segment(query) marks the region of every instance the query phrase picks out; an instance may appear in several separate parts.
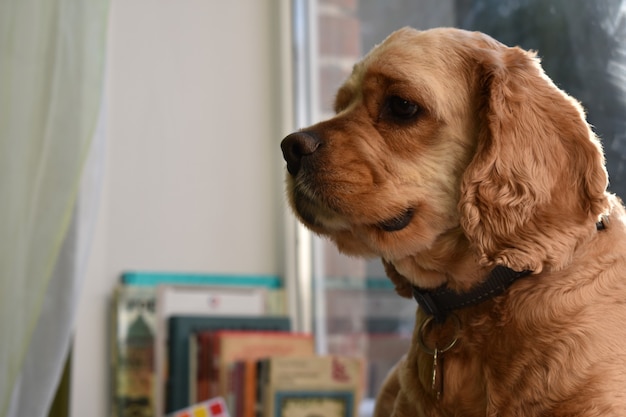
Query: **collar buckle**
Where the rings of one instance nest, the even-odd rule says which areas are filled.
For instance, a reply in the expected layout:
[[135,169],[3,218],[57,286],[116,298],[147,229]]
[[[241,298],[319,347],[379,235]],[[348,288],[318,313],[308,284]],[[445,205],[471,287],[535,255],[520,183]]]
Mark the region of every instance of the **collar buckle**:
[[438,307],[437,301],[433,297],[431,291],[422,290],[417,287],[413,286],[412,290],[413,294],[413,297],[421,308],[425,311],[427,315],[432,316],[436,324],[440,324],[444,322],[447,318],[447,314],[445,311],[441,311]]

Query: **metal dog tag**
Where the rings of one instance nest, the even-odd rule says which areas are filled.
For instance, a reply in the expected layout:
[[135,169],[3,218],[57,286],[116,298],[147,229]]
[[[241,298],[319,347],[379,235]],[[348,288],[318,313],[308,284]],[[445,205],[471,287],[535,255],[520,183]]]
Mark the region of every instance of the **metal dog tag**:
[[456,329],[456,333],[449,343],[440,349],[435,342],[433,347],[427,346],[424,340],[424,335],[427,328],[433,319],[432,317],[426,318],[419,328],[418,335],[418,344],[421,350],[426,353],[433,356],[433,361],[431,377],[431,390],[435,393],[437,400],[442,399],[444,383],[443,380],[444,369],[443,362],[443,355],[454,347],[458,340],[458,335],[461,328],[461,323],[456,315],[451,315]]
[[433,355],[432,380],[431,388],[435,392],[437,400],[440,400],[443,390],[443,354],[440,350],[435,347]]

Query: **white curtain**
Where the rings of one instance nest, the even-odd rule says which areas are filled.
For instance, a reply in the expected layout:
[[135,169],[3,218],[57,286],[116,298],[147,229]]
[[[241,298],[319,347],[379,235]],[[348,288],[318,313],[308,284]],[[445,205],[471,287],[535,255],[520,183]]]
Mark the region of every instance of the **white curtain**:
[[[102,153],[95,145],[98,118],[102,101],[108,0],[0,0],[0,416],[33,417],[45,416],[52,400],[68,349],[83,269],[89,245],[90,226],[95,214],[93,196],[97,196],[98,159]],[[90,176],[84,176],[86,166],[90,167]]]

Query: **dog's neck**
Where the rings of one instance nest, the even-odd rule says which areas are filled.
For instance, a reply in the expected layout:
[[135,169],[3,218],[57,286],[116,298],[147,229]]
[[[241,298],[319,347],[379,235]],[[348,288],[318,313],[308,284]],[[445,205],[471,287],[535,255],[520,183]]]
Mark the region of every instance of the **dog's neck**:
[[466,291],[475,284],[483,280],[491,268],[480,265],[478,255],[473,252],[467,239],[459,227],[441,236],[429,250],[404,258],[391,261],[397,272],[408,280],[411,285],[426,289],[433,289],[445,285],[449,288],[456,291]]
[[426,290],[414,286],[412,290],[414,298],[427,315],[432,316],[436,323],[443,323],[449,315],[457,310],[479,304],[503,293],[517,280],[526,276],[530,275],[533,271],[516,271],[500,265],[493,268],[490,274],[480,283],[469,291],[461,292],[450,290],[445,284],[437,289],[431,290]]
[[[478,256],[471,251],[469,243],[461,233],[453,233],[446,236],[453,239],[440,241],[430,252],[392,262],[396,272],[409,282],[412,288],[412,295],[424,309],[428,315],[432,315],[437,322],[443,322],[450,311],[476,304],[481,301],[503,293],[517,279],[530,275],[533,271],[516,271],[504,266],[481,266],[478,261]],[[607,217],[603,217],[596,225],[596,230],[601,231],[605,229],[609,221]]]
[[[479,261],[480,257],[473,249],[460,227],[459,227],[442,234],[428,250],[401,259],[387,260],[394,266],[395,270],[413,286],[425,289],[435,289],[444,285],[451,290],[459,292],[467,291],[476,284],[482,282],[490,273],[494,265],[486,266]],[[596,231],[604,230],[609,222],[608,216],[603,216],[595,225]]]

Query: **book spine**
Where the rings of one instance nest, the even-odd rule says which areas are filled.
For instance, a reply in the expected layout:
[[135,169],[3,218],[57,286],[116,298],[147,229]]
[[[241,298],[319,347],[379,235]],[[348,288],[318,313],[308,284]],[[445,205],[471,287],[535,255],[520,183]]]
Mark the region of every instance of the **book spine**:
[[220,381],[222,377],[220,368],[221,346],[219,332],[214,334],[211,342],[211,353],[210,370],[211,374],[210,383],[210,394],[213,398],[218,396],[222,397],[226,395],[226,393],[222,391],[220,385]]
[[153,290],[144,288],[123,286],[116,289],[112,308],[114,309],[114,320],[112,327],[114,341],[112,354],[114,359],[113,390],[114,402],[112,406],[112,414],[118,417],[125,417],[133,415],[136,411],[144,415],[153,415],[155,402],[153,394],[154,372],[152,360],[154,353],[154,310],[155,294]]
[[267,394],[266,389],[269,383],[270,367],[270,359],[264,359],[256,361],[256,368],[257,372],[256,375],[257,379],[256,400],[255,413],[255,417],[264,417],[265,415],[269,416],[266,409],[267,407]]
[[195,404],[198,394],[198,383],[199,379],[198,375],[199,371],[198,364],[198,357],[200,353],[200,348],[197,334],[192,334],[189,338],[189,404]]
[[121,275],[121,284],[143,286],[155,286],[163,284],[172,285],[202,285],[225,286],[239,286],[262,287],[270,289],[282,288],[282,281],[279,276],[269,275],[248,275],[194,274],[177,273],[155,272],[145,272],[138,271],[134,272],[126,272]]
[[257,400],[256,401],[257,385],[257,372],[256,361],[248,359],[244,361],[244,379],[243,385],[244,389],[242,394],[243,398],[243,402],[242,407],[243,411],[241,417],[255,417],[255,411]]
[[199,343],[198,366],[196,377],[197,377],[197,393],[196,402],[201,402],[212,398],[211,388],[212,368],[212,348],[211,343],[212,333],[204,332],[198,335],[200,339]]

